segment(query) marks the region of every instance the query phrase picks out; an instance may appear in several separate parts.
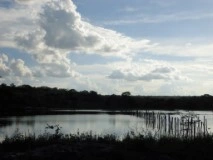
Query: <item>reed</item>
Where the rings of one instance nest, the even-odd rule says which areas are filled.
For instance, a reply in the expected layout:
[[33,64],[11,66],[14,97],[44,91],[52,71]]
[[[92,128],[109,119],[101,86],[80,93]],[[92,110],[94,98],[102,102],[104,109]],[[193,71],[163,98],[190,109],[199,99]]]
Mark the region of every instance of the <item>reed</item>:
[[158,137],[165,136],[165,135],[169,136],[178,137],[185,137],[194,138],[198,136],[207,136],[208,134],[208,129],[207,120],[205,116],[204,116],[202,122],[199,117],[199,116],[192,114],[180,115],[176,115],[169,113],[168,114],[162,113],[156,112],[158,113],[146,111],[147,112],[141,112],[137,111],[135,115],[136,116],[144,119],[145,120],[145,124],[147,131],[150,127],[153,130],[157,130],[158,134]]

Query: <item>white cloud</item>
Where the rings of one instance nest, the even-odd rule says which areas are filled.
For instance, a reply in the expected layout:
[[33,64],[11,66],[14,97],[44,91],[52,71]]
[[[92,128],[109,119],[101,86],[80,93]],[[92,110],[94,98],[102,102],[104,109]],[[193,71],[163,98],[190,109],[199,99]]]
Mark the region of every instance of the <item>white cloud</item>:
[[9,84],[13,83],[17,85],[23,84],[23,82],[26,83],[33,82],[37,79],[34,79],[34,76],[31,69],[27,66],[26,66],[25,62],[21,59],[11,59],[5,54],[1,53],[0,56],[0,83],[4,83]]
[[129,64],[122,64],[117,66],[117,70],[116,68],[108,77],[112,79],[123,79],[129,81],[143,81],[162,80],[187,80],[187,78],[181,75],[180,71],[174,67],[164,62],[161,62],[146,60],[145,61],[137,62],[132,62]]
[[37,4],[41,4],[50,0],[16,0],[14,1],[20,4],[30,5],[34,4],[33,5]]
[[[135,39],[112,30],[96,26],[82,19],[81,15],[77,12],[76,7],[72,1],[66,0],[17,0],[13,8],[1,8],[0,13],[1,20],[0,33],[0,47],[11,47],[20,49],[33,57],[35,61],[35,66],[27,66],[23,60],[19,59],[10,60],[6,55],[0,55],[0,76],[3,76],[0,80],[9,83],[20,83],[25,82],[30,84],[66,87],[69,88],[95,90],[101,93],[105,93],[110,94],[115,93],[119,94],[124,91],[128,90],[134,94],[161,94],[165,93],[170,94],[191,94],[195,93],[197,94],[209,91],[211,88],[204,84],[204,79],[208,81],[209,86],[213,86],[211,82],[213,70],[210,63],[192,61],[188,63],[183,62],[169,63],[159,61],[143,60],[135,62],[131,61],[132,57],[138,53],[143,54],[143,52],[162,55],[201,57],[205,57],[211,61],[213,46],[210,42],[197,45],[192,42],[185,45],[176,43],[170,40],[165,43],[161,43],[155,44],[148,40],[144,39]],[[125,61],[100,65],[84,65],[76,66],[69,57],[74,52],[78,52],[82,54],[98,54],[102,56],[122,57]],[[192,14],[188,14],[188,17],[181,13],[180,14],[164,15],[159,15],[152,17],[146,17],[142,14],[141,23],[153,23],[199,19],[213,17],[211,13],[207,14],[203,14],[196,17]],[[130,19],[129,23],[138,23],[138,19]],[[135,8],[124,8],[128,11],[133,11]],[[34,78],[39,79],[39,81],[31,80]],[[199,89],[199,83],[203,88]]]
[[73,52],[79,52],[89,54],[99,54],[102,56],[116,56],[124,58],[129,59],[138,51],[142,51],[152,45],[149,40],[135,40],[129,37],[123,35],[112,30],[107,29],[96,26],[82,20],[81,15],[76,11],[76,7],[72,1],[68,0],[60,1],[62,0],[53,0],[45,3],[40,12],[38,11],[38,15],[33,17],[34,19],[34,24],[36,29],[32,30],[26,30],[25,32],[17,33],[15,39],[17,46],[22,49],[31,54],[38,63],[42,65],[42,69],[46,70],[46,75],[49,76],[63,77],[80,75],[75,71],[73,69],[73,64],[67,56]]
[[11,77],[6,76],[8,77],[4,77],[0,78],[0,83],[4,83],[8,85],[12,84],[19,85],[23,84],[23,82],[21,78],[16,76],[13,77],[9,76]]
[[213,43],[200,44],[194,43],[196,44],[190,43],[190,46],[187,42],[187,44],[172,44],[166,43],[168,44],[159,44],[154,46],[147,49],[147,52],[152,52],[150,53],[161,55],[168,55],[175,56],[173,55],[179,56],[194,57],[198,58],[207,57],[212,57],[213,45]]
[[71,77],[76,77],[80,76],[80,74],[72,70],[71,70],[70,66],[67,66],[67,64],[57,64],[59,65],[55,64],[42,64],[43,68],[45,72],[46,76],[55,77],[61,78],[68,77],[73,76]]
[[0,76],[4,78],[5,77],[11,76],[15,77],[13,76],[20,77],[31,77],[33,76],[32,73],[31,69],[25,65],[25,62],[21,59],[12,59],[12,60],[8,58],[9,57],[5,54],[0,54]]
[[11,70],[10,69],[7,65],[8,59],[8,57],[4,54],[0,54],[0,77],[8,76],[9,75]]
[[59,50],[64,50],[74,52],[82,52],[91,54],[96,53],[106,56],[111,55],[123,57],[127,57],[140,50],[146,48],[151,45],[149,40],[135,40],[129,37],[123,35],[114,31],[92,25],[90,23],[83,21],[80,14],[76,11],[76,7],[72,1],[67,0],[63,1],[57,0],[47,3],[43,8],[43,10],[39,17],[37,25],[39,29],[36,31],[31,32],[31,31],[24,35],[16,37],[17,44],[22,44],[23,47],[29,48],[33,46],[47,48],[53,48]]
[[128,12],[129,13],[138,11],[140,9],[133,7],[127,6],[123,8],[118,10],[120,12]]
[[31,77],[32,75],[32,73],[30,69],[26,66],[24,61],[20,59],[14,60],[14,58],[11,62],[10,67],[12,71],[16,76],[21,77],[26,77],[24,76],[28,77]]
[[135,18],[130,17],[123,19],[118,19],[109,21],[101,22],[105,25],[123,25],[140,24],[146,24],[157,23],[174,22],[186,21],[193,20],[211,19],[213,18],[213,13],[211,12],[205,12],[207,13],[199,12],[181,12],[177,13],[170,13],[153,15],[139,14],[134,17]]

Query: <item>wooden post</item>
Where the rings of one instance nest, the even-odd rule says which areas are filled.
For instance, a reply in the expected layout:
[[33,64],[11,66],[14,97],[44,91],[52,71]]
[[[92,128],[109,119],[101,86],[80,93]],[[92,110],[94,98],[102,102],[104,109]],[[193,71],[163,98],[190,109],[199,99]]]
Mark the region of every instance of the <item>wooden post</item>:
[[175,124],[174,122],[175,128],[175,133],[177,136],[177,117],[175,117]]
[[194,139],[196,136],[196,121],[194,121]]
[[204,117],[204,121],[203,125],[204,133],[204,137],[206,134],[206,130],[205,119],[205,115]]
[[193,117],[191,117],[191,121],[190,125],[191,135],[190,135],[192,139],[193,133]]

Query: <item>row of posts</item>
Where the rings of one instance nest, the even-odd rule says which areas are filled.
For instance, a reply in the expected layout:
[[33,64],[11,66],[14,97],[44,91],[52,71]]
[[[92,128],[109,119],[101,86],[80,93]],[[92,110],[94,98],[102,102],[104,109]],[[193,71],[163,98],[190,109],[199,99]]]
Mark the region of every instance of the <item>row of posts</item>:
[[202,120],[197,116],[188,114],[189,115],[177,115],[169,113],[163,113],[157,112],[159,113],[151,112],[147,112],[149,111],[144,112],[136,111],[135,115],[140,118],[144,118],[145,122],[146,129],[150,128],[154,131],[161,136],[163,135],[167,136],[184,137],[189,137],[191,138],[199,136],[204,136],[208,135],[207,118],[206,120],[205,115]]

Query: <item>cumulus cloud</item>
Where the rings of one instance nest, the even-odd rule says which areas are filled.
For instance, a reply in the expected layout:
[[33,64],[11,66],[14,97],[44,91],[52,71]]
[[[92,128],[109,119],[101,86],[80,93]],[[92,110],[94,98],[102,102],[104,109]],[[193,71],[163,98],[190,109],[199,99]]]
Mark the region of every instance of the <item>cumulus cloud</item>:
[[61,78],[61,77],[65,78],[63,77],[68,77],[72,76],[73,77],[77,77],[81,76],[80,73],[77,72],[73,70],[70,69],[72,68],[66,65],[68,64],[48,64],[44,65],[43,63],[43,68],[45,72],[46,75],[52,77],[56,77]]
[[8,58],[9,57],[5,54],[0,54],[0,76],[3,77],[11,76],[22,77],[32,77],[33,75],[31,69],[25,65],[25,62],[21,59],[12,59],[12,60]]
[[[146,52],[146,54],[150,53],[155,54],[187,55],[206,56],[211,56],[212,44],[206,45],[194,45],[193,42],[189,45],[184,46],[179,44],[170,45],[172,41],[157,45],[145,39],[135,39],[124,35],[115,31],[93,25],[89,22],[84,20],[77,11],[74,3],[70,0],[13,0],[17,2],[12,8],[4,8],[0,10],[1,23],[0,30],[0,46],[6,47],[10,46],[20,49],[33,57],[35,66],[28,67],[22,59],[10,59],[5,55],[0,55],[0,75],[4,81],[15,83],[21,83],[21,80],[28,79],[26,82],[31,84],[35,82],[29,81],[29,77],[35,77],[44,83],[37,82],[38,85],[42,84],[50,86],[71,87],[75,86],[78,89],[89,89],[111,93],[120,93],[126,90],[134,92],[138,89],[137,93],[140,94],[142,89],[144,93],[156,93],[157,89],[163,84],[174,82],[174,84],[185,81],[188,75],[195,79],[202,79],[200,75],[201,71],[195,73],[193,67],[187,66],[191,69],[186,69],[185,61],[182,68],[170,64],[143,60],[135,62],[126,60],[131,60],[134,54]],[[104,56],[121,57],[124,61],[97,66],[87,65],[75,66],[70,56],[73,52],[84,54],[97,54]],[[63,77],[63,81],[58,79]],[[196,74],[195,78],[191,75]],[[131,11],[131,7],[127,10]],[[109,75],[107,79],[105,75]],[[77,72],[78,70],[82,75]]]
[[[79,73],[75,72],[73,63],[68,56],[74,52],[78,52],[88,54],[99,54],[102,56],[116,56],[128,59],[130,59],[135,53],[144,51],[160,53],[164,51],[159,45],[153,44],[148,40],[145,39],[141,40],[136,40],[115,31],[93,25],[83,20],[79,12],[77,12],[75,4],[69,0],[46,0],[42,1],[40,0],[36,1],[30,0],[15,0],[21,5],[29,4],[28,9],[33,10],[33,14],[26,18],[24,14],[23,6],[19,8],[21,14],[14,14],[18,16],[18,20],[19,22],[23,16],[30,27],[25,27],[26,30],[20,32],[14,31],[16,36],[14,39],[17,47],[23,49],[33,57],[40,66],[32,73],[37,76],[38,76],[65,77],[79,76]],[[164,79],[171,79],[171,74],[177,71],[167,69],[169,73],[159,73],[153,69],[149,73],[145,72],[132,73],[132,72],[120,70],[115,70],[109,77],[114,79],[117,77],[121,77],[128,80],[139,80]],[[33,8],[36,4],[41,6]],[[13,11],[12,13],[17,13]],[[174,79],[176,78],[172,75]]]
[[[83,20],[82,19],[80,14],[76,10],[76,6],[72,1],[68,0],[49,0],[51,1],[45,0],[47,1],[37,1],[37,3],[43,4],[41,8],[37,7],[37,11],[34,12],[38,15],[31,16],[33,23],[35,29],[29,29],[23,32],[17,32],[15,39],[16,45],[20,48],[24,50],[32,56],[37,62],[41,67],[32,73],[36,76],[45,76],[43,75],[54,77],[76,77],[81,75],[74,70],[74,65],[68,56],[74,52],[79,52],[89,54],[99,54],[103,56],[117,56],[125,58],[129,58],[136,52],[142,49],[146,48],[150,45],[150,41],[146,40],[135,40],[129,37],[123,35],[112,30],[110,30],[93,25]],[[35,2],[31,0],[15,0],[20,4],[24,3],[33,6]]]
[[[125,58],[131,57],[134,53],[138,51],[146,48],[151,45],[149,40],[135,40],[129,37],[123,35],[112,30],[107,29],[95,26],[83,20],[82,19],[80,14],[76,11],[76,7],[72,1],[68,0],[53,0],[46,3],[38,15],[35,25],[37,25],[37,29],[26,33],[17,34],[15,40],[18,46],[23,49],[30,53],[35,59],[39,63],[44,65],[45,63],[49,75],[59,75],[63,76],[73,75],[73,71],[71,68],[73,64],[67,56],[73,52],[78,52],[90,54],[99,54],[103,56],[117,56]],[[54,71],[55,68],[59,68],[64,69],[64,73],[60,73],[55,74]],[[52,66],[52,73],[49,73],[51,71],[50,67]]]
[[1,54],[3,55],[0,55],[0,75],[1,77],[8,76],[9,75],[11,70],[10,69],[7,65],[8,59],[8,58],[5,54]]
[[12,77],[7,77],[9,76],[5,77],[1,77],[0,79],[0,83],[4,83],[10,85],[8,84],[12,84],[12,83],[16,85],[20,85],[24,83],[23,82],[21,78],[16,76]]
[[27,5],[30,4],[28,5],[35,4],[40,4],[48,1],[50,0],[16,0],[14,1],[20,4],[24,4]]
[[73,72],[72,67],[74,65],[69,58],[67,58],[68,51],[60,50],[46,46],[42,40],[42,36],[44,35],[44,31],[38,30],[36,30],[30,34],[22,36],[23,37],[17,39],[17,44],[19,45],[33,56],[33,57],[38,63],[43,73],[39,73],[38,74],[39,70],[37,70],[36,75],[43,75],[59,77],[66,77],[73,76]]
[[46,45],[51,47],[63,49],[67,49],[71,51],[83,51],[89,53],[99,52],[99,53],[108,55],[109,54],[115,54],[119,53],[126,54],[131,51],[135,51],[145,48],[149,45],[149,41],[145,40],[137,41],[114,31],[99,27],[93,25],[87,22],[83,21],[80,14],[76,11],[76,7],[72,1],[68,0],[62,1],[58,0],[56,1],[52,1],[47,4],[44,8],[43,13],[40,14],[40,18],[39,25],[42,30],[45,31],[44,41]]
[[16,2],[21,3],[28,3],[33,1],[31,0],[15,0]]
[[[145,62],[138,63],[134,63],[129,65],[125,65],[117,67],[108,77],[108,78],[113,79],[121,79],[129,81],[143,81],[162,80],[187,80],[187,78],[181,75],[180,71],[174,67],[167,64],[154,64],[156,63],[152,61],[143,61]],[[147,64],[147,62],[148,62],[151,64]]]
[[18,59],[16,60],[12,60],[10,66],[11,69],[15,75],[21,77],[25,76],[30,77],[32,76],[32,73],[30,69],[26,66],[24,61],[22,59]]

